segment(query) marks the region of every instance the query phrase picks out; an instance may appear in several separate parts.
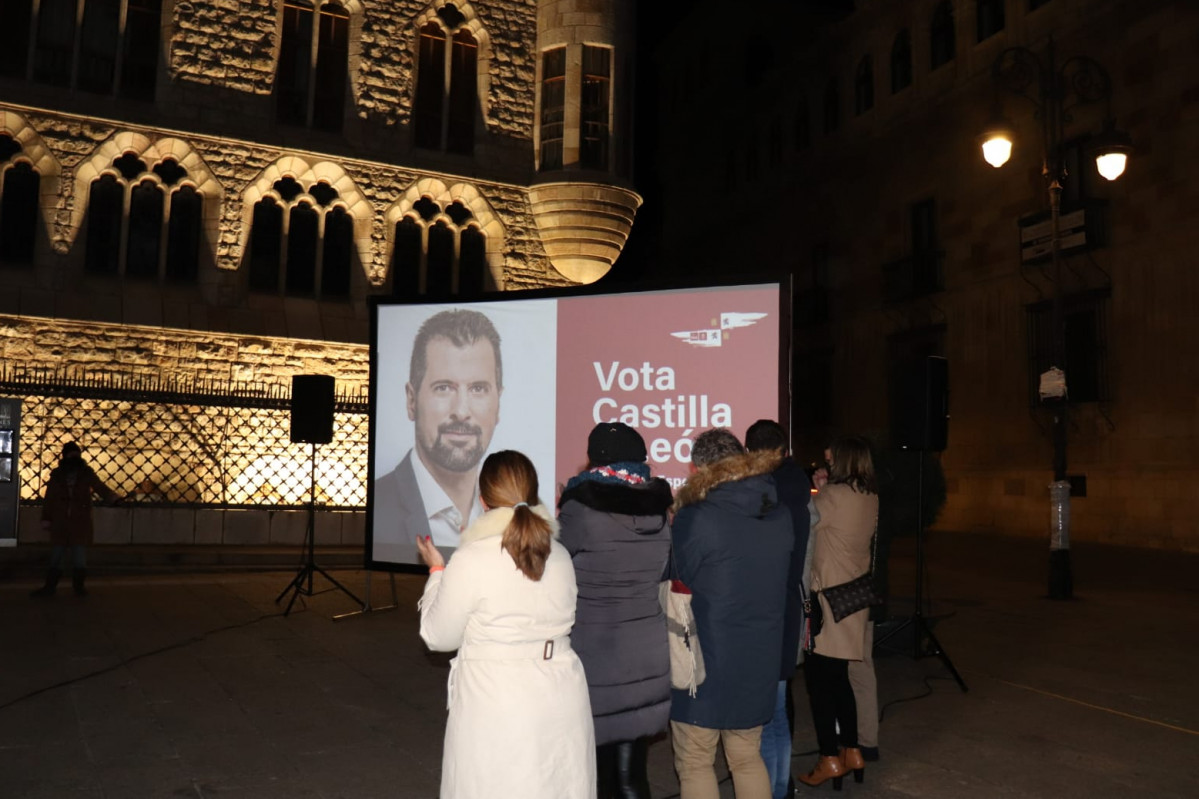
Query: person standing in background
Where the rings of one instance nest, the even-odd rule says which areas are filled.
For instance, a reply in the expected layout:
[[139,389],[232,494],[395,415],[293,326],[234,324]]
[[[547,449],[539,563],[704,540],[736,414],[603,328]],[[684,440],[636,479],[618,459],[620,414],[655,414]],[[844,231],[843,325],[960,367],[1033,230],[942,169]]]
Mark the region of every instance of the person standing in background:
[[47,484],[42,513],[42,527],[49,531],[53,547],[44,585],[29,594],[36,599],[55,595],[61,572],[62,563],[68,548],[71,552],[73,589],[76,596],[86,596],[86,547],[93,543],[94,535],[92,512],[94,493],[109,502],[116,502],[120,499],[83,460],[81,448],[73,441],[63,446],[59,466],[52,470]]
[[659,601],[659,586],[670,552],[670,528],[667,517],[673,498],[668,482],[651,476],[644,440],[636,430],[620,422],[597,424],[587,439],[588,468],[569,480],[559,500],[560,540],[572,556],[579,594],[571,642],[585,667],[596,734],[598,799],[651,799],[646,760],[650,737],[667,729],[670,711],[670,666],[665,617]]
[[828,450],[828,480],[815,496],[814,506],[819,518],[814,530],[811,587],[823,613],[823,625],[805,659],[805,676],[820,755],[813,770],[799,779],[807,785],[819,785],[831,778],[838,789],[845,773],[853,770],[856,782],[864,778],[864,764],[858,741],[857,708],[848,674],[848,662],[862,660],[868,607],[835,621],[825,597],[817,592],[858,579],[870,570],[871,544],[878,518],[878,499],[870,445],[860,437],[838,437]]
[[695,439],[692,455],[692,474],[678,492],[673,528],[674,576],[691,590],[697,635],[707,675],[693,698],[686,689],[672,691],[671,726],[675,765],[683,799],[717,799],[719,792],[714,766],[718,745],[723,744],[738,799],[770,799],[771,785],[760,753],[762,726],[771,719],[777,694],[787,576],[794,533],[788,509],[779,503],[772,473],[780,464],[778,452],[746,453],[737,438],[726,429],[707,430]]
[[800,633],[804,623],[802,586],[804,582],[810,529],[809,505],[811,501],[811,484],[805,471],[789,454],[789,443],[785,430],[775,421],[762,419],[751,425],[746,434],[746,447],[749,452],[773,451],[783,458],[773,473],[779,500],[790,511],[794,533],[794,547],[791,552],[783,620],[783,645],[774,717],[763,727],[761,751],[771,782],[773,799],[786,799],[794,790],[791,767],[792,755],[793,713],[788,713],[791,685],[800,657]]

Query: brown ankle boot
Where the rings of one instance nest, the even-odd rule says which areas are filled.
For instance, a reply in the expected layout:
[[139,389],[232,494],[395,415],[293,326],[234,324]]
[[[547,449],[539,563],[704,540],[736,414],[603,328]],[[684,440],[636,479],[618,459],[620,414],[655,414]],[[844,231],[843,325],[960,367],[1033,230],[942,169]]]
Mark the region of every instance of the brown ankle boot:
[[853,771],[854,775],[854,779],[856,783],[862,783],[864,779],[864,771],[865,761],[860,748],[856,747],[850,748],[842,748],[840,751],[840,759],[846,771]]
[[822,784],[832,778],[834,790],[841,790],[843,777],[846,773],[846,769],[839,758],[835,756],[821,756],[813,770],[807,774],[799,777],[800,781],[810,786],[817,786]]

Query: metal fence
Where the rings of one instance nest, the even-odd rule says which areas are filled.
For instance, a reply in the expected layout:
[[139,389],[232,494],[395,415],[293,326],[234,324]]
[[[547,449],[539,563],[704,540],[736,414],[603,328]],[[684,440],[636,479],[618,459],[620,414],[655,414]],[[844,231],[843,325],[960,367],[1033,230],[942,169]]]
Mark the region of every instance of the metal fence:
[[368,464],[368,404],[365,396],[340,394],[336,397],[333,442],[323,446],[290,442],[290,385],[170,381],[72,369],[0,368],[0,394],[22,398],[20,465],[22,502],[36,502],[43,496],[45,483],[66,442],[75,441],[84,449],[84,457],[105,483],[128,502],[148,505],[229,507],[306,506],[315,478],[315,502],[329,508],[358,508],[365,505]]

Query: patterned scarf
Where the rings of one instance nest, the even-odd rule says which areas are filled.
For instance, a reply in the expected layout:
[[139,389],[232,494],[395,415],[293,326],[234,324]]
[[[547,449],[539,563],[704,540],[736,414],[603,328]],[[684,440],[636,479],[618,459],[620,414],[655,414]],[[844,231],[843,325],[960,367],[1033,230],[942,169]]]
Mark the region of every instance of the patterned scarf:
[[649,464],[636,462],[619,462],[608,465],[594,467],[570,478],[566,486],[567,491],[582,483],[590,481],[611,484],[620,484],[634,486],[642,486],[651,480]]

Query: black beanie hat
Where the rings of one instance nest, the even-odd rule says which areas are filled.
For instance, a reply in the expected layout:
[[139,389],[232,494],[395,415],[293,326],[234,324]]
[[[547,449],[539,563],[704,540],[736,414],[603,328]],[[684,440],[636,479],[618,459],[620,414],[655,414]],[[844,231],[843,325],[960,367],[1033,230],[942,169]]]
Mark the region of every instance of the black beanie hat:
[[598,466],[621,462],[633,462],[640,463],[646,461],[647,453],[644,441],[639,433],[631,427],[620,422],[600,423],[590,433],[588,439],[587,455],[592,464]]

